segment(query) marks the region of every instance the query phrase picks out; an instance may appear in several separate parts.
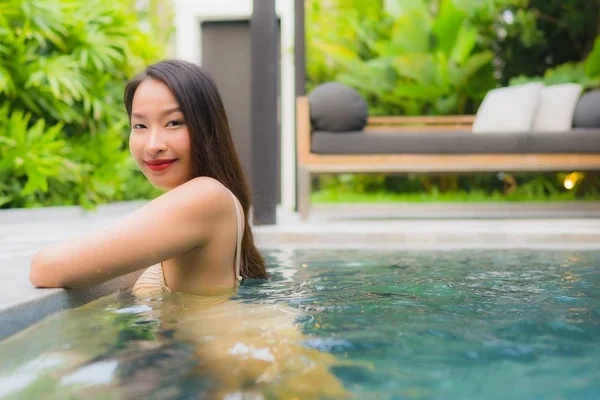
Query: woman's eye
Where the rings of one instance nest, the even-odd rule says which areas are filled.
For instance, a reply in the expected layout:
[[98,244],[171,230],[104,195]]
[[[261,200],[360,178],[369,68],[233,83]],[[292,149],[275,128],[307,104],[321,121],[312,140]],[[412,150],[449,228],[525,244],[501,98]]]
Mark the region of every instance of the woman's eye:
[[178,120],[172,120],[174,121],[170,121],[167,125],[169,127],[182,125],[183,123],[182,121]]
[[133,129],[141,129],[146,128],[145,125],[141,124],[134,124],[133,127]]

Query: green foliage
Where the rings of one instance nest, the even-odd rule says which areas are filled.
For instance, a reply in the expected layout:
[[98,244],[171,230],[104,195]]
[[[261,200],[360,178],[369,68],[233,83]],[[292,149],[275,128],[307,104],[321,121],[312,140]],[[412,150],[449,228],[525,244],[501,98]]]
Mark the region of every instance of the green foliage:
[[[584,0],[396,0],[376,1],[308,0],[307,5],[307,90],[326,81],[339,81],[357,89],[366,100],[372,115],[433,114],[474,113],[486,93],[494,87],[542,80],[547,85],[570,82],[582,84],[586,89],[600,86],[600,39],[596,39],[600,18],[600,2]],[[320,188],[316,198],[350,202],[354,192],[359,199],[411,196],[417,201],[437,198],[434,193],[454,201],[469,201],[471,194],[476,198],[487,199],[542,200],[598,197],[598,179],[586,179],[573,190],[565,192],[558,174],[543,175],[544,179],[525,179],[514,194],[504,194],[496,179],[481,180],[479,173],[476,181],[470,181],[465,187],[463,178],[452,175],[445,178],[425,177],[420,178],[347,175],[336,177],[319,177],[316,181]],[[587,172],[586,177],[598,176]]]
[[496,61],[496,75],[501,85],[506,85],[513,78],[519,76],[542,76],[546,70],[566,63],[579,62],[584,59],[591,50],[598,34],[597,28],[600,24],[600,2],[586,0],[457,0],[474,15],[476,25],[485,47],[493,50]]
[[61,184],[71,181],[76,181],[80,167],[69,159],[69,150],[62,134],[63,124],[58,123],[51,127],[47,127],[44,119],[38,119],[35,123],[31,123],[32,114],[26,114],[21,111],[16,111],[10,114],[7,103],[0,110],[0,153],[2,157],[0,161],[0,206],[7,204],[17,204],[21,201],[34,201],[36,191],[48,191],[48,182],[54,180]]
[[431,192],[405,193],[395,193],[387,191],[368,192],[364,193],[354,192],[341,192],[334,190],[322,190],[311,193],[311,201],[314,203],[388,203],[415,202],[419,203],[430,202],[436,203],[445,202],[453,203],[458,202],[480,203],[487,202],[541,202],[558,201],[562,202],[567,201],[593,201],[598,199],[597,195],[587,195],[577,199],[572,192],[562,192],[551,194],[546,194],[539,196],[524,191],[520,191],[510,195],[505,195],[498,191],[489,192],[483,189],[476,189],[474,190],[461,190],[449,192],[441,192],[435,189]]
[[[366,99],[372,114],[441,114],[474,112],[488,90],[498,85],[526,81],[525,77],[543,77],[547,83],[580,82],[587,88],[597,86],[596,78],[600,77],[600,43],[595,42],[600,21],[600,3],[595,0],[442,0],[332,1],[309,0],[307,11],[307,52],[309,88],[326,81],[337,80],[356,88]],[[579,64],[587,57],[585,64]]]
[[593,49],[588,55],[586,59],[580,62],[568,62],[557,66],[553,68],[548,68],[541,77],[536,76],[530,77],[522,75],[512,78],[508,84],[515,85],[536,81],[540,81],[547,85],[551,85],[565,83],[578,83],[582,85],[584,89],[600,87],[600,35],[596,40]]
[[586,75],[593,78],[600,78],[600,36],[598,36],[595,41],[594,46],[592,50],[588,56],[585,62],[584,67]]
[[600,173],[579,174],[583,177],[572,190],[565,189],[563,185],[566,174],[545,173],[541,174],[514,174],[516,186],[513,190],[506,190],[501,175],[480,173],[475,175],[447,176],[426,176],[422,175],[394,176],[370,175],[360,174],[324,175],[318,178],[318,189],[312,193],[312,201],[316,203],[422,202],[479,202],[494,201],[498,202],[511,201],[558,201],[597,200],[600,195]]
[[565,83],[577,83],[582,85],[584,89],[594,88],[600,86],[600,76],[592,79],[587,73],[583,63],[573,63],[569,62],[554,68],[547,69],[542,77],[533,77],[519,76],[511,79],[508,85],[514,85],[523,84],[531,82],[542,82],[546,85],[553,85]]
[[346,43],[350,43],[355,47],[347,52],[355,52],[363,58],[369,58],[372,54],[365,44],[357,39],[356,20],[365,24],[363,32],[376,36],[383,35],[389,25],[389,21],[384,21],[382,13],[383,1],[345,0],[334,0],[326,3],[316,0],[305,1],[306,17],[306,44],[307,48],[306,57],[306,65],[308,80],[306,89],[310,90],[317,84],[336,79],[338,61],[328,53],[320,50],[323,46],[333,43],[338,43],[342,37]]
[[[100,203],[128,199],[130,182],[141,183],[129,159],[127,145],[128,120],[122,103],[124,83],[146,65],[161,58],[163,50],[141,31],[134,0],[119,1],[51,0],[40,2],[24,2],[17,0],[4,0],[0,5],[0,175],[0,207],[30,207],[54,205],[81,205],[89,209]],[[147,184],[134,188],[139,196],[153,196],[158,192]]]
[[[492,87],[494,82],[489,79],[476,79],[487,76],[491,77],[492,51],[477,49],[477,31],[464,11],[460,9],[450,0],[441,0],[438,12],[432,12],[430,3],[420,0],[398,3],[390,3],[388,9],[373,4],[367,13],[360,13],[340,7],[334,8],[327,13],[320,2],[315,0],[310,3],[311,9],[309,16],[308,75],[312,85],[328,80],[339,81],[357,89],[367,100],[372,114],[451,114],[468,112],[468,98],[480,99],[486,91]],[[337,14],[336,23],[329,27],[332,12]],[[346,25],[342,26],[340,21],[345,21]]]

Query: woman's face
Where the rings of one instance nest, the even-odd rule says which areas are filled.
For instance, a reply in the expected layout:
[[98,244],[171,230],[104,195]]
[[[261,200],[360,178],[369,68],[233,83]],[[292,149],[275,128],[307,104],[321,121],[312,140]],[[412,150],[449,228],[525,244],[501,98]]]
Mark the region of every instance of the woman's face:
[[178,103],[168,86],[159,80],[150,78],[142,81],[135,92],[132,104],[131,131],[129,142],[130,152],[140,168],[152,185],[162,189],[172,189],[184,183],[192,178],[191,147],[190,137],[184,116],[179,107]]

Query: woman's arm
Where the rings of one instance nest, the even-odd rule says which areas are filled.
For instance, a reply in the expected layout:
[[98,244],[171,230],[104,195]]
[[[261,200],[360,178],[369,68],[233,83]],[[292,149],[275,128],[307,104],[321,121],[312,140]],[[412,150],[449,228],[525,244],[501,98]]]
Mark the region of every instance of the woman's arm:
[[80,288],[93,286],[118,276],[123,275],[160,262],[206,243],[217,224],[228,211],[228,201],[229,194],[224,186],[212,178],[200,177],[191,180],[158,197],[139,209],[128,215],[111,227],[94,233],[50,245],[44,248],[35,255],[31,263],[30,282],[37,287],[57,287]]

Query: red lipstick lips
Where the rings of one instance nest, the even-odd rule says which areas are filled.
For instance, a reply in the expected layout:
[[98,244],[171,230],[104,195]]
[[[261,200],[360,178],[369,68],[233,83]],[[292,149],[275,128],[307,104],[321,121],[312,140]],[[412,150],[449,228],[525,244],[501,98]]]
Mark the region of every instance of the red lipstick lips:
[[147,164],[150,169],[154,171],[161,171],[166,169],[172,165],[176,160],[176,159],[169,160],[167,159],[159,159],[157,160],[150,160],[146,161]]

